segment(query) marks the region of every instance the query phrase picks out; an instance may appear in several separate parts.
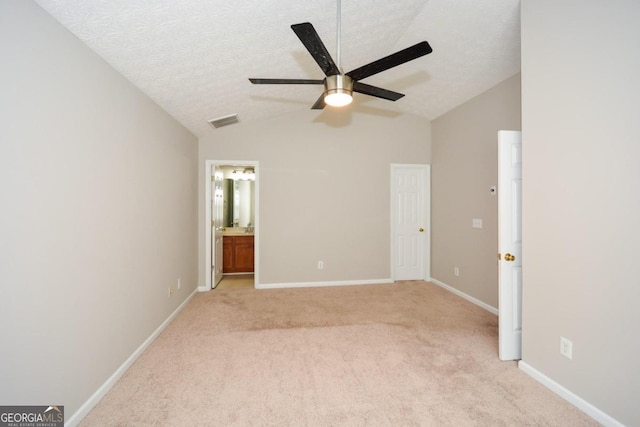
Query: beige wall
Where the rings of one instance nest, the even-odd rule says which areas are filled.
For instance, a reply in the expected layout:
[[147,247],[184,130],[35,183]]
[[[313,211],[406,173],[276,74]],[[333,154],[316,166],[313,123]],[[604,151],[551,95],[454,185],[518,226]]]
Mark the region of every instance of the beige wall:
[[[0,265],[0,402],[4,404],[64,404],[67,420],[196,288],[196,194],[197,140],[31,1],[5,0],[0,3],[0,163]],[[180,277],[183,288],[168,299],[168,286]]]
[[[637,360],[640,349],[640,267],[638,245],[640,238],[640,73],[640,3],[634,0],[594,1],[574,1],[537,0],[522,2],[523,175],[523,259],[524,284],[523,331],[523,362],[626,425],[640,425],[640,370]],[[573,341],[573,361],[559,354],[560,335]]]
[[[350,113],[310,110],[257,123],[235,125],[213,130],[210,137],[200,139],[199,170],[199,261],[199,284],[205,285],[204,248],[205,226],[204,211],[205,160],[259,160],[259,263],[261,284],[273,284],[363,280],[381,280],[390,279],[390,163],[430,163],[430,123],[425,119],[404,115],[396,116],[357,106]],[[324,270],[317,270],[317,260],[324,260]]]
[[[497,232],[497,197],[490,194],[490,187],[498,184],[497,139],[497,130],[520,130],[520,74],[516,74],[493,88],[432,121],[432,277],[497,309],[498,272],[496,256],[498,252]],[[475,229],[471,227],[473,218],[483,219],[483,229]],[[453,275],[456,265],[460,270],[460,276]]]

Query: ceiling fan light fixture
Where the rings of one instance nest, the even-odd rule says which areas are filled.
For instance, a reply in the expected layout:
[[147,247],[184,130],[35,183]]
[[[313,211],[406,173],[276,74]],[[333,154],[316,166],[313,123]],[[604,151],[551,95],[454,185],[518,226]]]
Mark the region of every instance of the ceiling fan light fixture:
[[316,79],[298,79],[248,78],[252,84],[303,84],[324,85],[324,91],[310,109],[319,111],[327,106],[345,106],[352,102],[353,91],[369,96],[392,101],[396,101],[404,96],[404,94],[362,83],[361,80],[431,53],[432,49],[428,42],[423,41],[350,71],[345,74],[340,64],[340,4],[338,0],[337,50],[336,48],[338,62],[334,62],[317,32],[311,23],[307,22],[291,25],[292,29],[319,66],[326,77],[322,80]]
[[353,89],[353,80],[347,75],[331,75],[326,77],[325,82],[324,103],[330,106],[338,107],[345,106],[351,103],[353,99],[352,95]]

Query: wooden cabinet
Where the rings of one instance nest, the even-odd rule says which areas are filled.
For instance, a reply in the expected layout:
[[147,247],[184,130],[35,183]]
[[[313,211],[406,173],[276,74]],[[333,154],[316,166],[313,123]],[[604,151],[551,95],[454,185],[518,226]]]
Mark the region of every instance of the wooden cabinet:
[[254,236],[240,236],[223,236],[223,273],[250,273],[254,272]]

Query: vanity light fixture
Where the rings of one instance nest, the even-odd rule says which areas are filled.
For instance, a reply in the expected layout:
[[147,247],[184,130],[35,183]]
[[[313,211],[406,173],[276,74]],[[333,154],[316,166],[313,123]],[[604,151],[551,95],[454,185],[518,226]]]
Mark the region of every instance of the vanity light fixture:
[[244,170],[240,170],[234,169],[232,173],[232,178],[230,179],[237,180],[255,180],[255,173],[254,169],[250,168],[245,168]]
[[255,173],[254,169],[250,168],[246,168],[243,173],[244,173],[245,179],[250,180],[255,180]]

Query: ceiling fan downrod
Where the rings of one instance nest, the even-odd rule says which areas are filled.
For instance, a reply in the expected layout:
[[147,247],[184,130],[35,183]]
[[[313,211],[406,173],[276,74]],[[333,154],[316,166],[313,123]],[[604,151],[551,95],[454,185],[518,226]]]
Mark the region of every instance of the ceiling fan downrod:
[[324,82],[325,91],[324,92],[324,104],[335,107],[340,107],[345,106],[351,103],[353,99],[353,82],[350,76],[344,74],[341,63],[341,0],[337,0],[336,54],[338,75],[327,75]]
[[341,63],[341,0],[337,0],[337,22],[336,53],[337,65],[339,70],[341,74],[344,74]]

